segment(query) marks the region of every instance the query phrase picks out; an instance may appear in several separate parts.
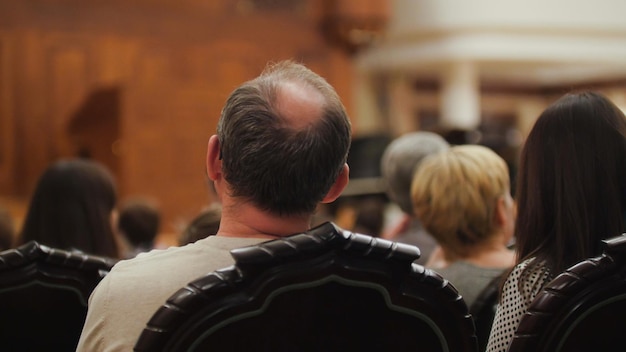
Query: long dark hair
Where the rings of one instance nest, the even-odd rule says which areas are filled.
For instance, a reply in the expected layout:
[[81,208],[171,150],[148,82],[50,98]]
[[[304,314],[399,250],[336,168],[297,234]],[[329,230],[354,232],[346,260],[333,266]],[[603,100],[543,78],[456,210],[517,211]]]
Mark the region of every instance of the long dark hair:
[[547,108],[539,117],[529,135],[521,154],[517,186],[518,215],[515,228],[518,263],[530,258],[536,258],[523,274],[520,284],[527,278],[533,266],[544,262],[552,276],[558,274],[579,261],[600,254],[600,240],[621,234],[625,229],[623,215],[626,210],[626,118],[623,112],[604,96],[594,91],[567,94]]
[[119,257],[118,248],[113,233],[111,221],[111,215],[116,203],[116,192],[114,179],[108,169],[96,162],[83,159],[68,159],[55,162],[40,177],[29,206],[18,241],[18,245],[34,240],[42,244],[61,249],[78,250],[91,254],[106,256],[115,258]]

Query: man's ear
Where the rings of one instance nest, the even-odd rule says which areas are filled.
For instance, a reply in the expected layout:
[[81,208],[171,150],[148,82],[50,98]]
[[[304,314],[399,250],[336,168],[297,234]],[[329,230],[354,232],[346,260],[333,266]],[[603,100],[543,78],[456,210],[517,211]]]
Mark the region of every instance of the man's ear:
[[326,195],[322,200],[322,203],[330,203],[337,199],[341,194],[347,185],[349,181],[349,166],[346,164],[344,164],[343,168],[332,187]]
[[210,179],[214,181],[218,179],[221,175],[222,171],[221,167],[222,163],[220,159],[220,145],[218,135],[214,135],[210,137],[208,144],[206,160],[206,168],[207,174]]

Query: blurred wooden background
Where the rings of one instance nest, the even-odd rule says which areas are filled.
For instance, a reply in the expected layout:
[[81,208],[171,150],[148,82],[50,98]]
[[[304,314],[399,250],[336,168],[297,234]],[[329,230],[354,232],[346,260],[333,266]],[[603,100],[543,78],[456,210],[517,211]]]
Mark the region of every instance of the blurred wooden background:
[[[188,220],[212,199],[206,181],[204,167],[205,149],[209,136],[214,133],[221,108],[228,94],[239,84],[258,75],[269,60],[292,59],[299,60],[328,79],[342,97],[351,97],[352,73],[350,58],[352,48],[333,37],[340,29],[336,24],[337,16],[351,17],[350,11],[375,17],[377,13],[385,14],[384,1],[248,0],[89,0],[0,0],[0,195],[18,213],[30,195],[39,175],[49,163],[59,158],[73,156],[87,156],[105,163],[116,175],[121,199],[130,196],[151,196],[158,200],[164,214],[164,231],[172,231],[176,223]],[[350,99],[343,99],[350,112]]]

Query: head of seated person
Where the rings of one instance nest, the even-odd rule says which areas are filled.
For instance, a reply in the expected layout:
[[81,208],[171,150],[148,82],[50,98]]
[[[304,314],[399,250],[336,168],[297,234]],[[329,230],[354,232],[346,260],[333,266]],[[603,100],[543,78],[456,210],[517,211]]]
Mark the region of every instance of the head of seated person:
[[204,209],[199,213],[187,224],[178,237],[178,245],[181,246],[188,244],[215,234],[218,232],[221,219],[222,208],[220,204],[216,203]]
[[76,158],[78,159],[63,159],[53,163],[43,172],[38,181],[33,195],[30,201],[18,241],[18,245],[34,240],[41,244],[60,249],[80,251],[90,254],[119,258],[118,244],[114,235],[112,222],[117,199],[115,180],[108,168],[96,161]]
[[[416,215],[441,246],[441,255],[433,257],[426,265],[449,276],[451,281],[468,301],[472,301],[476,294],[494,278],[514,264],[514,253],[507,246],[512,237],[516,210],[514,201],[511,196],[508,166],[502,158],[489,148],[477,145],[460,145],[427,157],[423,162],[414,177],[411,194]],[[484,285],[478,284],[473,276],[483,276]]]
[[602,240],[619,235],[626,232],[626,162],[626,117],[621,109],[603,94],[592,91],[569,92],[553,102],[539,115],[527,137],[520,155],[517,177],[516,198],[518,206],[518,214],[515,226],[516,267],[509,274],[501,290],[500,302],[508,302],[498,306],[489,341],[489,350],[503,350],[508,348],[521,317],[525,314],[531,302],[548,282],[571,266],[602,253]]
[[440,135],[432,132],[424,131],[417,131],[404,134],[394,139],[386,148],[381,159],[381,173],[387,187],[386,193],[390,200],[397,204],[402,211],[409,216],[414,217],[413,203],[411,197],[411,186],[415,173],[424,159],[428,156],[445,150],[450,147],[447,141]]
[[396,138],[386,147],[381,159],[380,165],[382,177],[386,187],[386,195],[392,203],[397,205],[398,211],[397,220],[384,228],[381,237],[392,240],[418,246],[421,251],[421,257],[415,262],[425,265],[432,253],[436,251],[437,244],[431,235],[424,228],[415,215],[411,198],[411,184],[415,173],[424,159],[430,155],[447,149],[451,146],[441,135],[426,131],[416,131],[414,132],[406,133]]
[[117,219],[117,229],[118,233],[128,244],[128,248],[124,256],[126,258],[131,258],[142,252],[148,251],[154,248],[156,238],[159,232],[161,217],[160,211],[156,204],[148,199],[138,198],[134,198],[126,201],[119,207]]

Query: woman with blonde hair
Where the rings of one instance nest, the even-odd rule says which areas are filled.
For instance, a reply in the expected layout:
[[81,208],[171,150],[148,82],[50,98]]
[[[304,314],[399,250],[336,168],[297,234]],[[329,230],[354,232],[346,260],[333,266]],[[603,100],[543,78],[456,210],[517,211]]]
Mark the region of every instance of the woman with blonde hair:
[[509,170],[504,160],[489,148],[477,145],[460,145],[430,156],[424,160],[414,177],[411,194],[416,215],[425,227],[437,241],[440,247],[439,260],[431,260],[426,265],[439,273],[457,288],[467,304],[471,305],[482,290],[491,282],[514,264],[514,252],[507,247],[512,237],[515,214],[515,205],[510,193]]

